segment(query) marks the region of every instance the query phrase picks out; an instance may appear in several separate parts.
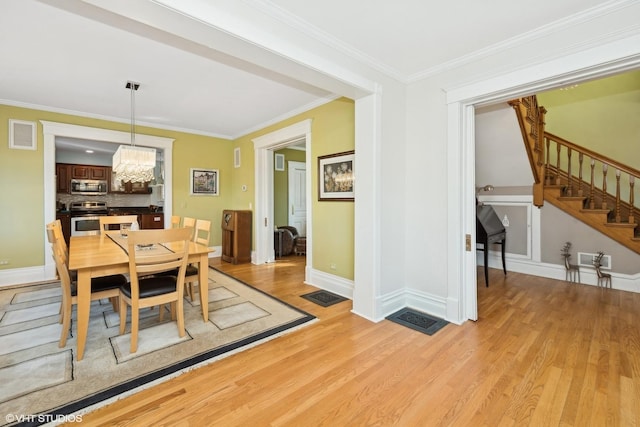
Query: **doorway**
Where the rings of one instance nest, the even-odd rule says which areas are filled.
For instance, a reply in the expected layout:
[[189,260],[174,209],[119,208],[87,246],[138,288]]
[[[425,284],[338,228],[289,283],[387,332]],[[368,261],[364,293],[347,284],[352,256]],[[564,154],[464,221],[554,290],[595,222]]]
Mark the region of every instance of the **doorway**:
[[[312,145],[311,138],[311,120],[308,119],[254,139],[253,140],[255,151],[255,185],[256,189],[255,200],[255,249],[254,264],[261,264],[275,261],[274,240],[274,173],[274,151],[304,140],[305,152],[305,163],[310,166]],[[307,167],[305,173],[305,190],[306,224],[312,224],[311,197],[311,168]],[[305,281],[309,276],[309,271],[312,266],[312,227],[307,227],[307,253],[305,269]]]

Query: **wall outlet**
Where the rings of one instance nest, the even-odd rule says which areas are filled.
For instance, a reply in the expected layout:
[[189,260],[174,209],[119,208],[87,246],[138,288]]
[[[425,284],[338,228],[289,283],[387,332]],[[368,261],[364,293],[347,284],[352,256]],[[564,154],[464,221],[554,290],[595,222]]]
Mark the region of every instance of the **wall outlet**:
[[0,260],[0,265],[6,265],[10,264],[9,260],[7,259],[3,260]]
[[337,267],[335,263],[331,263],[330,265],[330,269],[332,270],[336,270]]

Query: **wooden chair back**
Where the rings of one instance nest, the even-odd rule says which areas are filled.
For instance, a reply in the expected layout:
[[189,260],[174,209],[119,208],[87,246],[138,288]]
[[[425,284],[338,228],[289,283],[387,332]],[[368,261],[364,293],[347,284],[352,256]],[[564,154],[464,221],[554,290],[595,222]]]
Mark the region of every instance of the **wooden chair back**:
[[179,216],[173,215],[171,218],[171,228],[178,228],[180,227],[181,217]]
[[118,229],[127,224],[130,225],[138,220],[137,215],[122,215],[118,216],[99,216],[100,226],[100,234],[104,234],[110,230],[112,225],[119,225]]
[[[178,268],[178,286],[182,292],[190,242],[191,230],[187,228],[179,228],[175,229],[160,229],[133,231],[129,233],[128,238],[129,268],[132,298],[136,297],[139,293],[138,285],[140,277],[171,270]],[[177,244],[170,250],[166,249],[162,244]],[[154,247],[145,248],[150,245],[158,245]]]
[[182,227],[186,228],[190,228],[191,230],[192,235],[191,236],[193,237],[194,230],[195,226],[195,222],[196,222],[195,218],[188,217],[184,217],[182,221]]
[[207,220],[197,219],[195,225],[195,229],[193,239],[194,243],[201,244],[207,246],[209,245],[210,231],[211,225],[211,221]]

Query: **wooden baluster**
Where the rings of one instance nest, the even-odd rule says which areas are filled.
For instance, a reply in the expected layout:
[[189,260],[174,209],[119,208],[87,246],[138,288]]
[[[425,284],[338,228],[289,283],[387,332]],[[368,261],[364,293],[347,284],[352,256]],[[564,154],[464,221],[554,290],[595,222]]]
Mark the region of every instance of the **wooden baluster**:
[[557,175],[556,176],[556,185],[560,185],[561,181],[560,180],[560,158],[561,146],[560,144],[556,142],[557,146],[557,152],[556,171]]
[[621,222],[620,209],[620,178],[621,172],[617,168],[616,173],[616,197],[615,216],[615,220],[616,224]]
[[608,165],[603,163],[602,167],[603,173],[603,180],[602,189],[603,193],[602,200],[602,209],[607,209],[607,204],[606,200],[607,196],[607,184],[606,180],[607,176]]
[[573,196],[573,191],[572,187],[573,185],[573,181],[571,167],[571,161],[572,149],[568,148],[567,154],[568,158],[567,169],[567,174],[568,178],[566,195],[570,197]]
[[631,224],[635,223],[634,206],[634,185],[635,177],[632,175],[629,176],[630,193],[630,197],[629,201],[630,205],[630,209],[628,221]]
[[583,153],[579,153],[579,173],[578,188],[577,195],[581,197],[583,196],[583,192],[582,185],[583,175],[582,171],[583,167]]
[[551,177],[549,173],[549,169],[550,161],[549,154],[550,142],[549,138],[545,137],[546,145],[546,166],[545,171],[546,169],[545,176],[545,185],[551,185]]
[[592,159],[590,164],[591,174],[590,185],[589,208],[591,209],[595,209],[594,190],[594,175],[595,161],[596,160]]

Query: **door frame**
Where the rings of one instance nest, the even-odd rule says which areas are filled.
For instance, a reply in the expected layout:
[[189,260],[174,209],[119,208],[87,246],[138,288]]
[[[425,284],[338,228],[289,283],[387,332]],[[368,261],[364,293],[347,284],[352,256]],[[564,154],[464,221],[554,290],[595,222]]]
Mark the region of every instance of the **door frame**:
[[545,62],[543,68],[537,65],[447,91],[448,127],[447,180],[448,194],[452,195],[448,200],[448,211],[449,216],[447,240],[450,244],[447,250],[447,267],[448,277],[447,318],[460,321],[478,320],[477,297],[477,271],[475,251],[465,249],[466,236],[470,236],[471,248],[475,247],[475,107],[488,105],[561,87],[640,68],[640,54],[637,47],[637,38],[631,38],[592,48],[587,54],[582,52]]
[[311,154],[312,148],[311,127],[312,119],[308,119],[253,139],[255,154],[255,218],[254,225],[255,249],[252,262],[256,265],[275,261],[275,257],[273,241],[274,217],[274,190],[273,185],[274,151],[284,148],[304,138],[305,142],[305,161],[308,167],[306,172],[307,242],[307,251],[305,271],[305,280],[307,280],[312,264],[312,233],[311,184]]

